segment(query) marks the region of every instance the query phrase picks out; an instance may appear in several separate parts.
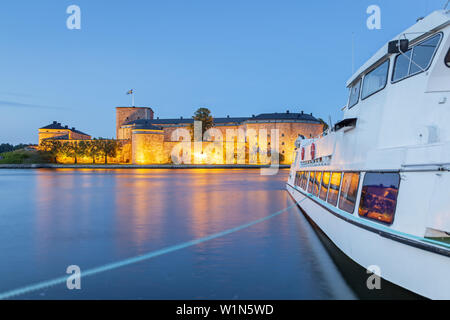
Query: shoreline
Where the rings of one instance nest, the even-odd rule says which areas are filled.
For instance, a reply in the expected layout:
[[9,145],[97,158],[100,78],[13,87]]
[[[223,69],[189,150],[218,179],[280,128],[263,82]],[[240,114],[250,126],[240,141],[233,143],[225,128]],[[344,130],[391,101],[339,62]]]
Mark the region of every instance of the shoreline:
[[[91,165],[81,164],[77,165],[73,164],[0,164],[0,170],[3,169],[253,169],[270,168],[270,165],[175,165],[171,164],[163,165],[121,165],[113,164],[109,165],[101,164],[96,165],[90,164]],[[285,169],[290,168],[290,165],[279,165],[279,169]]]

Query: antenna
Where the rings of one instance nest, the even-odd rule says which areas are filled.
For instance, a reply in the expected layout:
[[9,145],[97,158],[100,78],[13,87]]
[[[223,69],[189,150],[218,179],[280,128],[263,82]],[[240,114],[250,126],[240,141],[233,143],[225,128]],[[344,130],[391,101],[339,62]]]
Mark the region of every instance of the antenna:
[[355,70],[354,71],[355,67],[355,62],[354,64],[355,56],[355,44],[354,37],[355,39],[354,35],[355,35],[353,31],[352,34],[352,75],[354,74]]

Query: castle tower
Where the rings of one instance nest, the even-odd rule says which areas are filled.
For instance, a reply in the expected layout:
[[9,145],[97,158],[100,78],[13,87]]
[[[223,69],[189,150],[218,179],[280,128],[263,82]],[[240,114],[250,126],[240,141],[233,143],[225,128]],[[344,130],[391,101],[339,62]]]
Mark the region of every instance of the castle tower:
[[156,127],[152,125],[148,125],[144,127],[139,129],[132,129],[132,163],[140,165],[155,164],[160,164],[167,163],[168,159],[165,159],[164,154],[164,132],[162,128]]
[[119,134],[119,130],[121,126],[128,122],[142,119],[147,120],[152,120],[154,117],[154,113],[152,109],[147,107],[116,107],[116,138],[121,139]]

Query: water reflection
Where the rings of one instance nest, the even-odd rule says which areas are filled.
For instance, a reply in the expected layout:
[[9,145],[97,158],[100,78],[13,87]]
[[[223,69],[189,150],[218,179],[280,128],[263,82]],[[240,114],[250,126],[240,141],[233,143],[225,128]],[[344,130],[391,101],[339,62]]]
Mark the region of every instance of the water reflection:
[[[133,257],[236,227],[270,215],[293,204],[285,189],[288,170],[272,177],[261,176],[257,170],[72,170],[0,171],[0,181],[8,181],[8,190],[2,190],[2,200],[5,209],[0,226],[0,249],[6,258],[0,261],[0,288],[2,292],[63,275],[68,265],[77,264],[84,270]],[[350,298],[355,297],[309,224],[295,207],[281,215],[241,231],[160,257],[83,279],[83,290],[77,292],[69,291],[62,285],[21,296],[25,299],[244,299],[329,299]]]

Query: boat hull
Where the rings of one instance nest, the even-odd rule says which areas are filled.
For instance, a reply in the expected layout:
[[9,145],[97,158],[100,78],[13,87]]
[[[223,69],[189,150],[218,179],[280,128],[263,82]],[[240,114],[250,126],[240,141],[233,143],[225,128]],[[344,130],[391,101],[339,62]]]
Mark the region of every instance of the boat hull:
[[406,289],[425,297],[433,299],[450,299],[450,257],[410,245],[399,238],[382,236],[381,232],[365,229],[348,221],[337,214],[332,213],[324,207],[316,200],[301,192],[287,183],[287,190],[293,198],[307,215],[345,255],[367,270],[370,266],[376,266],[380,269],[382,278]]

